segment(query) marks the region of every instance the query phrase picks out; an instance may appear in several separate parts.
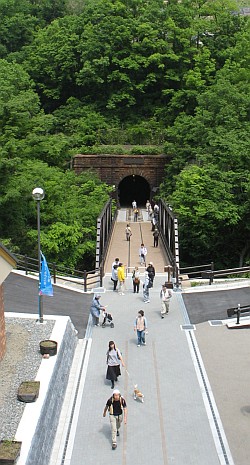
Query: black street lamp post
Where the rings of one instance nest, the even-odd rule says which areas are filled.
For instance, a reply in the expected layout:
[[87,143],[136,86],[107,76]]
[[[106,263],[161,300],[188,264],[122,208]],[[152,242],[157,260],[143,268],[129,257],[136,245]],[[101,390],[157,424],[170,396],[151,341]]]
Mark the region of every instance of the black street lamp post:
[[38,308],[39,322],[43,324],[43,302],[42,295],[40,295],[41,275],[41,257],[40,236],[40,201],[43,200],[44,196],[44,191],[43,189],[38,187],[38,188],[33,189],[32,194],[33,199],[37,202],[37,220],[38,242],[38,271],[39,275],[38,290]]

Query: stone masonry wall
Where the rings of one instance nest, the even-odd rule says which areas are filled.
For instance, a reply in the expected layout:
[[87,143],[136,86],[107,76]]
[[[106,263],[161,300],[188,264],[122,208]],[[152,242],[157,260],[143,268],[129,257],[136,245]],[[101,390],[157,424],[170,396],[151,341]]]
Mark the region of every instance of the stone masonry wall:
[[6,343],[5,326],[4,307],[3,289],[3,285],[4,284],[0,285],[0,361],[1,361],[5,353],[6,347]]
[[68,379],[78,339],[71,321],[69,320],[66,329],[63,340],[60,346],[60,349],[57,355],[57,359],[46,397],[39,419],[27,459],[26,465],[48,465],[50,461],[50,457],[57,428],[61,410],[68,381]]
[[147,180],[151,188],[160,184],[164,177],[164,168],[170,158],[166,155],[100,155],[86,155],[78,154],[73,157],[72,163],[72,167],[76,173],[78,173],[90,169],[96,171],[102,181],[112,185],[118,186],[122,179],[128,176],[135,175],[141,176]]

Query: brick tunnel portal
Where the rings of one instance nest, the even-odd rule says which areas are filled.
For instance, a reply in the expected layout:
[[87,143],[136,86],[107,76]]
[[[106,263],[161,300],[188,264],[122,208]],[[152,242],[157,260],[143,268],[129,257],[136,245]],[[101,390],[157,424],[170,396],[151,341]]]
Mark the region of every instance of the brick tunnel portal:
[[144,177],[137,175],[130,175],[122,179],[118,186],[118,196],[119,202],[121,207],[131,207],[132,201],[136,200],[138,207],[145,207],[146,201],[151,199],[151,192],[150,185]]

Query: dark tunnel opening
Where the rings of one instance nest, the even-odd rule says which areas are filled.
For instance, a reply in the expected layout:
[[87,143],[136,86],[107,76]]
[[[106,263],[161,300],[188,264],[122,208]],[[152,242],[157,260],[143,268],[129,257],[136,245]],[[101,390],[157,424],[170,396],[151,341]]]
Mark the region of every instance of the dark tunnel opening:
[[142,176],[136,175],[131,175],[124,178],[120,183],[118,187],[118,197],[121,207],[131,207],[132,202],[134,199],[137,203],[138,207],[145,207],[146,201],[150,199],[150,195],[151,191],[149,183]]

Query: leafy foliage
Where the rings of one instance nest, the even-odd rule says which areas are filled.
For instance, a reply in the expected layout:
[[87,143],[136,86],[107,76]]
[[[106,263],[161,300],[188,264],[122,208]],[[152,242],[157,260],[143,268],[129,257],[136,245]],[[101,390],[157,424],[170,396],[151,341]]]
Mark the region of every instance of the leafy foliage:
[[[245,263],[249,258],[249,159],[249,20],[237,14],[237,3],[230,0],[219,1],[173,0],[167,2],[160,0],[85,0],[0,0],[1,29],[0,36],[0,236],[22,251],[35,252],[35,204],[30,198],[31,188],[39,182],[46,190],[46,199],[41,203],[43,227],[42,234],[43,248],[50,260],[59,260],[72,266],[79,265],[93,256],[96,218],[108,195],[108,189],[91,172],[77,178],[68,170],[71,156],[78,152],[101,153],[117,150],[121,153],[159,153],[163,146],[169,160],[165,172],[165,179],[160,190],[160,196],[172,202],[180,218],[182,258],[192,263],[209,257],[228,264]],[[225,256],[221,257],[222,236],[227,245]]]
[[96,178],[93,173],[87,172],[77,176],[71,171],[64,172],[54,167],[49,167],[44,162],[27,160],[17,167],[14,176],[10,177],[1,196],[0,203],[1,209],[0,236],[9,237],[19,247],[22,252],[30,256],[36,256],[37,249],[36,203],[32,198],[31,193],[34,187],[41,186],[45,192],[45,199],[40,202],[41,214],[41,248],[50,261],[54,261],[68,267],[81,269],[88,265],[93,267],[93,263],[90,259],[95,249],[96,233],[96,219],[104,204],[108,200],[110,189]]

